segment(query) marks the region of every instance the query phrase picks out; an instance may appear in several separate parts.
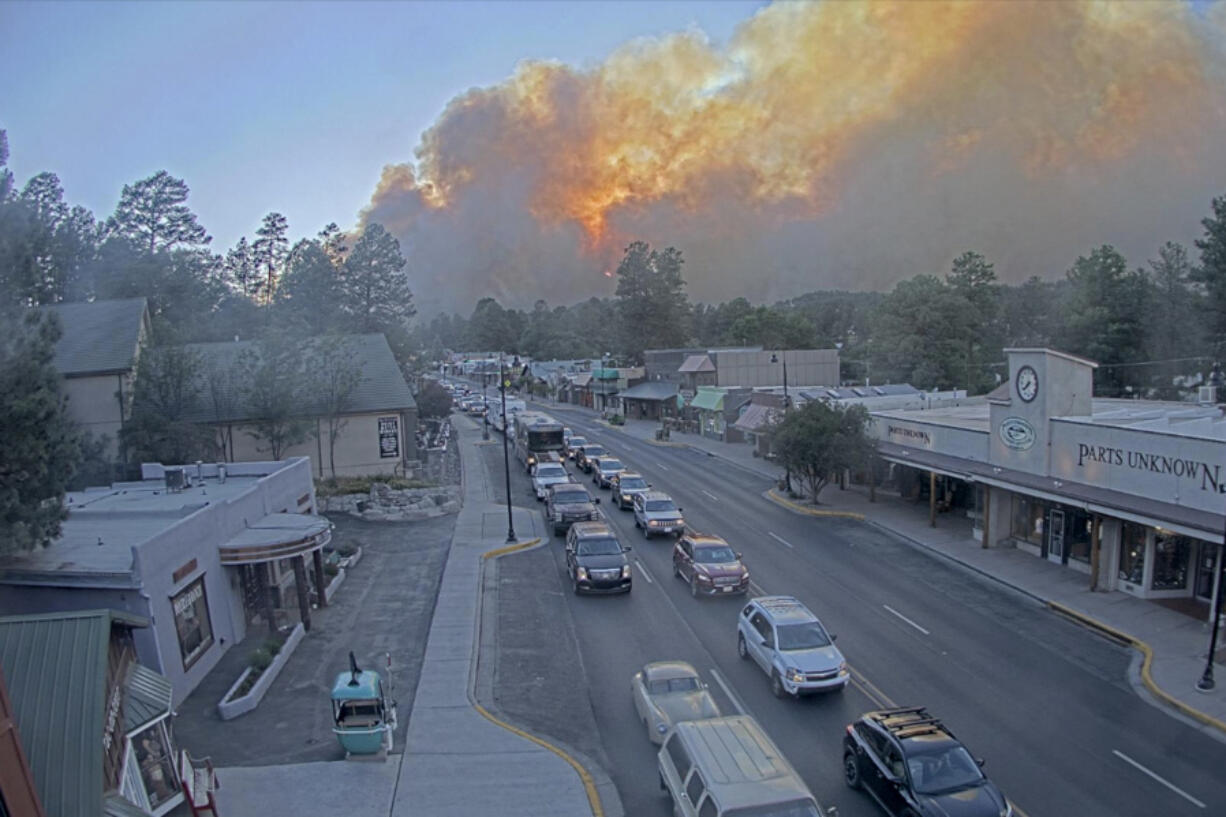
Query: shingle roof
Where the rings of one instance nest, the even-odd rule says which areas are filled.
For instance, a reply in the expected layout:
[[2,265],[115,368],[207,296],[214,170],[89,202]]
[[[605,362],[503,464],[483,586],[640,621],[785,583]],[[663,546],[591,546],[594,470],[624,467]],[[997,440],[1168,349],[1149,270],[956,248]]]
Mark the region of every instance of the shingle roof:
[[707,355],[689,355],[678,369],[678,372],[687,373],[710,372],[715,372],[716,368],[714,364]]
[[[417,406],[383,334],[366,334],[344,336],[362,373],[362,378],[352,396],[346,413],[365,413],[381,411],[397,411]],[[239,359],[245,353],[258,354],[259,344],[253,341],[193,344],[187,347],[199,354],[205,371],[218,371],[235,375],[215,384],[220,396],[215,402],[207,382],[196,397],[196,405],[188,411],[185,419],[195,422],[240,422],[255,418],[242,398]],[[303,406],[302,416],[315,416],[320,411],[308,404]]]
[[103,810],[103,742],[108,651],[112,625],[148,626],[144,618],[116,611],[94,611],[0,618],[0,656],[23,745],[43,806],[49,817],[101,817]]
[[124,371],[134,367],[146,305],[145,298],[69,303],[46,305],[38,308],[58,316],[63,332],[55,348],[54,365],[63,375],[82,375]]
[[622,392],[619,396],[624,399],[634,399],[650,401],[661,401],[673,398],[679,393],[677,384],[666,381],[651,381],[638,384]]

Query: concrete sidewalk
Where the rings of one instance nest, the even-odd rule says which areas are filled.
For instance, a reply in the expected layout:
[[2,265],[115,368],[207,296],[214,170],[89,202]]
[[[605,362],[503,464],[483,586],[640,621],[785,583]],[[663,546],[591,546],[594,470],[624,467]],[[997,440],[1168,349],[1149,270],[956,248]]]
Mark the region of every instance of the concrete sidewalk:
[[[1033,598],[1107,636],[1133,645],[1138,651],[1133,682],[1141,693],[1210,729],[1226,736],[1226,667],[1218,661],[1218,688],[1206,694],[1194,688],[1205,667],[1210,633],[1209,623],[1120,592],[1090,592],[1086,575],[1012,548],[985,548],[972,536],[970,520],[948,514],[939,515],[936,528],[929,526],[928,507],[880,491],[871,503],[865,490],[828,486],[822,493],[822,510],[861,513],[865,520],[906,539],[912,543]],[[655,445],[684,446],[716,456],[774,481],[783,476],[783,468],[753,456],[751,445],[728,443],[694,434],[673,433],[668,443],[655,441],[655,422],[628,420],[624,426],[608,426],[611,431],[626,434]],[[564,405],[558,409],[577,409],[591,415],[592,411]]]
[[[464,500],[440,586],[414,701],[400,708],[400,717],[409,719],[404,751],[383,761],[341,761],[291,765],[218,769],[220,815],[274,817],[342,813],[355,817],[467,817],[474,814],[513,817],[578,817],[585,815],[621,817],[620,802],[605,772],[586,766],[565,750],[503,722],[475,700],[480,642],[482,564],[489,552],[507,549],[507,507],[494,504],[495,492],[477,449],[481,435],[474,421],[456,416],[454,422],[463,460]],[[548,538],[542,533],[539,512],[516,507],[512,517],[519,549]]]

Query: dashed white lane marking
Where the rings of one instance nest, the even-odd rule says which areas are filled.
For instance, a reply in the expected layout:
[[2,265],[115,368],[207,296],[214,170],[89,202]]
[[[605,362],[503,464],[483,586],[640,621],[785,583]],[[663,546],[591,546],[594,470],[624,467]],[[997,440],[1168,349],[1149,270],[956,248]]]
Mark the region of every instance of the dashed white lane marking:
[[666,471],[670,470],[668,466],[667,466],[662,463],[657,463],[658,467]]
[[729,685],[724,680],[718,671],[713,668],[710,671],[712,676],[720,687],[724,692],[737,710],[737,714],[743,715],[748,714],[747,710],[740,698],[734,693]]
[[784,539],[773,532],[768,532],[770,537],[774,539],[790,549],[794,549],[792,544]]
[[634,562],[648,583],[655,583],[650,573],[640,560],[636,558]]
[[926,635],[930,635],[930,632],[912,620],[895,610],[888,605],[883,605],[884,609],[914,628]]
[[761,596],[766,595],[765,591],[755,582],[751,580],[749,586],[751,593],[755,596]]
[[700,489],[702,493],[714,501],[718,502],[719,498],[713,494],[709,492],[704,489]]
[[1168,788],[1185,799],[1202,809],[1207,808],[1204,803],[1181,789],[1138,762],[1118,750],[1113,750],[1113,754],[1132,766]]

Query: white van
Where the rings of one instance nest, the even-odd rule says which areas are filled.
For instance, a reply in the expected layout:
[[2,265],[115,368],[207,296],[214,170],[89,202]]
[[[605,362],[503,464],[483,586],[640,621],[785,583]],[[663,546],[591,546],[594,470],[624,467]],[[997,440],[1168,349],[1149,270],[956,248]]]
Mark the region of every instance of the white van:
[[682,817],[821,817],[825,814],[798,774],[756,721],[749,716],[740,715],[677,723],[657,753],[661,785],[672,797],[675,815]]

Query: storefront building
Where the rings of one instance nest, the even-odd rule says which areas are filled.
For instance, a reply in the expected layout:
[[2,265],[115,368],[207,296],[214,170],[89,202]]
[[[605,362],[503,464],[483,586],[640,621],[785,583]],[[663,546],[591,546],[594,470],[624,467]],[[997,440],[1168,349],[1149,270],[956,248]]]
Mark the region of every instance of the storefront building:
[[1009,349],[1009,381],[987,396],[929,409],[872,411],[872,431],[889,480],[903,493],[926,498],[933,525],[941,512],[964,512],[975,521],[975,532],[984,547],[1015,547],[1086,574],[1090,589],[1125,593],[1163,602],[1206,618],[1218,588],[1226,503],[1226,416],[1218,405],[1092,398],[1093,362],[1047,349]]
[[232,645],[241,641],[257,618],[270,629],[300,623],[309,630],[311,601],[326,606],[322,548],[331,541],[331,524],[315,514],[315,497],[309,459],[297,458],[288,461],[192,465],[173,469],[156,463],[142,466],[144,480],[68,494],[68,514],[59,537],[47,547],[0,560],[0,615],[34,614],[70,610],[108,609],[134,615],[151,623],[132,632],[138,661],[170,679],[175,706],[182,702]]

